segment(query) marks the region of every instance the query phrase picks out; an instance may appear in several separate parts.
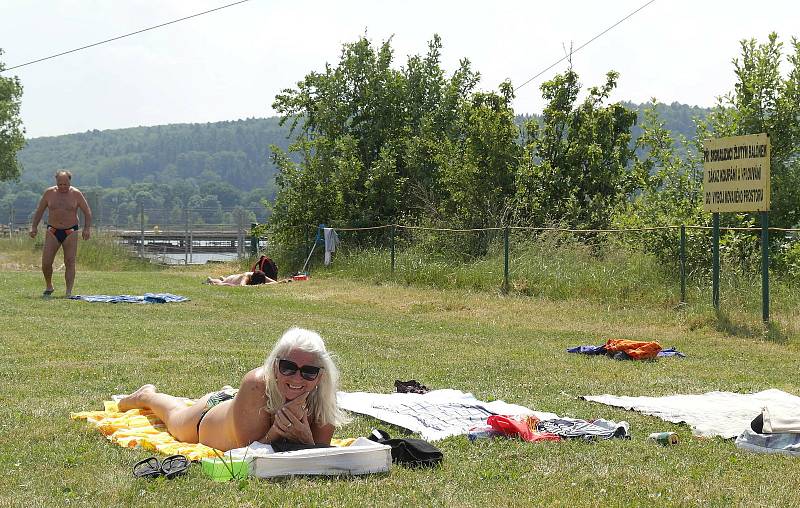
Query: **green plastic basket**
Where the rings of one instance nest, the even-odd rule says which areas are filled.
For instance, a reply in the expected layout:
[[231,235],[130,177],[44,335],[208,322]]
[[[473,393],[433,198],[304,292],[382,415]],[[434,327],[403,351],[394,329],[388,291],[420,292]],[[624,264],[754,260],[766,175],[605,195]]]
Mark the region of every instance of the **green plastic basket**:
[[249,460],[245,460],[210,458],[204,458],[201,462],[202,472],[216,481],[224,482],[233,479],[245,479],[249,474]]

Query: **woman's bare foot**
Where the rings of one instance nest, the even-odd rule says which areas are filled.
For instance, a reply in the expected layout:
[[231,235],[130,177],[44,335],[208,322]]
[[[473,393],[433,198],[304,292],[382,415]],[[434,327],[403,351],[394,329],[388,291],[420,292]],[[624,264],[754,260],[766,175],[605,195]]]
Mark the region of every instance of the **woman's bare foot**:
[[142,403],[145,396],[151,393],[156,393],[156,387],[151,384],[145,384],[136,391],[120,400],[118,404],[120,411],[126,411],[130,409],[142,408]]

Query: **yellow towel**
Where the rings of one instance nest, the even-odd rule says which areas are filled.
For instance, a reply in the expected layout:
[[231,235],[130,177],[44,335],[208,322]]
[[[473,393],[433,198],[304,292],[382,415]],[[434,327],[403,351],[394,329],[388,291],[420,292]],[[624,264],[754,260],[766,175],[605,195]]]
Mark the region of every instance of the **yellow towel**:
[[140,447],[166,455],[182,454],[192,461],[198,461],[204,458],[213,458],[217,456],[214,449],[205,445],[180,442],[167,432],[166,427],[151,411],[136,409],[120,412],[117,403],[113,401],[104,401],[104,411],[86,411],[69,414],[71,418],[77,420],[86,420],[111,441],[120,446],[130,448]]
[[[215,458],[219,452],[205,445],[180,442],[167,432],[165,424],[148,410],[134,409],[121,413],[115,401],[104,401],[104,411],[86,411],[74,413],[70,413],[70,418],[77,420],[85,420],[91,424],[112,442],[120,446],[130,448],[140,447],[167,455],[182,454],[192,461],[198,461],[204,458]],[[331,444],[335,446],[349,446],[356,439],[349,438],[345,439],[332,439]]]

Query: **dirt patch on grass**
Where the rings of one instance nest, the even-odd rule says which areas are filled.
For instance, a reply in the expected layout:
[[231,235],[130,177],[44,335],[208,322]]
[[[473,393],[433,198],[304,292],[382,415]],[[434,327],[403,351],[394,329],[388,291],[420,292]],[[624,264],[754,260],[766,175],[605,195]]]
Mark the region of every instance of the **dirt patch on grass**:
[[39,266],[26,263],[20,261],[14,258],[7,254],[0,254],[0,271],[34,271],[39,269]]

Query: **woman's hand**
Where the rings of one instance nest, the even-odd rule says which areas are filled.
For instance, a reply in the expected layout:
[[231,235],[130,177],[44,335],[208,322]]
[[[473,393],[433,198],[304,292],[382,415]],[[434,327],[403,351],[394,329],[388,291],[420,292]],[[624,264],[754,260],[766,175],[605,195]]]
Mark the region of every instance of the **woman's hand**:
[[307,416],[307,399],[310,392],[306,392],[292,400],[287,402],[283,405],[281,409],[284,409],[293,413],[296,418],[301,419],[305,416]]
[[273,426],[277,426],[281,435],[290,441],[308,444],[314,444],[314,435],[311,431],[311,425],[309,424],[308,417],[304,404],[290,404],[295,401],[291,401],[283,406],[275,415]]
[[309,444],[314,444],[315,440],[310,426],[306,404],[308,393],[307,392],[292,400],[285,403],[276,413],[273,418],[272,426],[264,437],[260,442],[269,443],[282,439],[294,442]]

